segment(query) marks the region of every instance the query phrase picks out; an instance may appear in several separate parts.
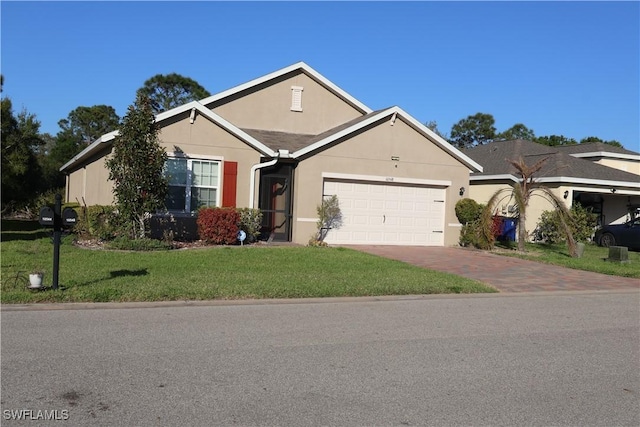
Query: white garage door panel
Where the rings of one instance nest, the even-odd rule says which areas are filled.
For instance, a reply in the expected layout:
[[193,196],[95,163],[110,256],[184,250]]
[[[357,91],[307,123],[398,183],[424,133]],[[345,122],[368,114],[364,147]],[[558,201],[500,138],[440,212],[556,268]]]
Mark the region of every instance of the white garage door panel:
[[338,195],[344,223],[340,229],[331,230],[325,240],[332,244],[377,244],[402,245],[442,246],[444,242],[444,208],[445,190],[441,188],[433,188],[424,186],[392,185],[379,183],[349,182],[326,180],[324,186],[324,195]]

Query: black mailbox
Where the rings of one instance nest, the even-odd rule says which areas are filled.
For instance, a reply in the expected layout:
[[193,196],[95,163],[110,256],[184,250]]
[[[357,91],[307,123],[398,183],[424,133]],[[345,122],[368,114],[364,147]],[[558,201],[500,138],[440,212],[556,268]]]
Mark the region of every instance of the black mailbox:
[[75,226],[77,222],[77,214],[76,212],[73,208],[67,207],[63,210],[62,215],[62,221],[64,226]]
[[47,206],[40,208],[39,222],[41,225],[46,226],[54,226],[55,217],[53,209]]

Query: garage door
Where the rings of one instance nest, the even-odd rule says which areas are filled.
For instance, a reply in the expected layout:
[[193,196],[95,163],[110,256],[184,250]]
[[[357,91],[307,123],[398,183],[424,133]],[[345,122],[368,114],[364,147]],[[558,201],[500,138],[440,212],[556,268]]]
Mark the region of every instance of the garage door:
[[326,242],[332,244],[366,244],[444,246],[445,189],[425,186],[359,182],[355,181],[324,180],[324,196],[338,195],[344,224],[338,229],[331,230],[326,237]]

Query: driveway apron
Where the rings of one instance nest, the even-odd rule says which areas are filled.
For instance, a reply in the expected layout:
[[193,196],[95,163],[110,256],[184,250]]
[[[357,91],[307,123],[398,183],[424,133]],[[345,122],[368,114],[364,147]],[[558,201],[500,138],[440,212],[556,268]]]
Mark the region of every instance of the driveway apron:
[[626,278],[572,269],[499,255],[483,251],[457,247],[423,247],[364,245],[362,246],[348,246],[349,248],[397,260],[428,269],[449,273],[480,281],[497,289],[501,292],[519,292],[589,290],[609,290],[640,289],[640,280],[636,278]]

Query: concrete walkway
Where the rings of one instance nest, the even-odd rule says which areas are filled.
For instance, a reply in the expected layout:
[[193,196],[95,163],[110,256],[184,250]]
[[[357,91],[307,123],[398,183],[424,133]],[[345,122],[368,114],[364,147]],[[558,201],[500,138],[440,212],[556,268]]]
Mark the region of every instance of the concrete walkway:
[[437,271],[446,272],[477,280],[494,287],[503,292],[572,291],[640,289],[640,279],[619,277],[577,270],[499,255],[494,253],[458,247],[420,247],[398,246],[348,246],[349,248],[401,261]]

